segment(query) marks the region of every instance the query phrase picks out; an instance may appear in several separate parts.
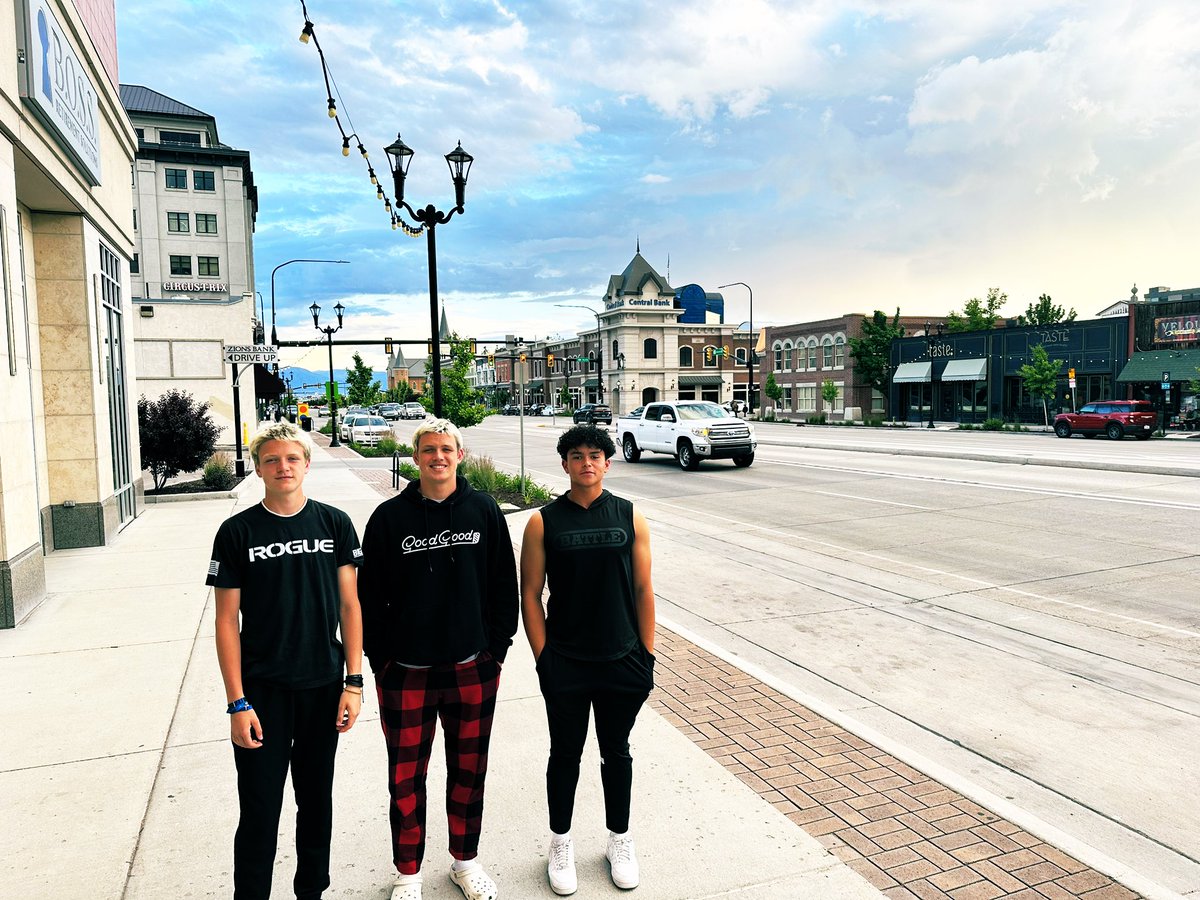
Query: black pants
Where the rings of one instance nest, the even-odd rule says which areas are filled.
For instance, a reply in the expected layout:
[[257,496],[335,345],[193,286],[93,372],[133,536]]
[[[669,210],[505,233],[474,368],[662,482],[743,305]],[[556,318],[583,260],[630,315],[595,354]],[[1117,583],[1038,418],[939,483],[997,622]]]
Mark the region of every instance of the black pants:
[[639,711],[653,686],[654,657],[640,642],[625,656],[612,661],[583,661],[559,654],[546,645],[536,664],[547,713],[551,745],[546,777],[550,827],[555,834],[570,830],[581,756],[588,729],[589,710],[594,710],[598,743],[602,761],[601,771],[607,828],[620,834],[628,830],[632,782],[632,758],[629,751],[628,738]]
[[296,822],[297,867],[293,885],[296,898],[318,900],[330,882],[329,870],[334,762],[338,736],[335,726],[341,683],[303,690],[289,690],[262,683],[245,683],[245,694],[258,716],[263,730],[263,745],[252,750],[233,745],[238,778],[240,817],[234,841],[234,900],[264,900],[269,899],[285,783],[290,764],[297,811]]

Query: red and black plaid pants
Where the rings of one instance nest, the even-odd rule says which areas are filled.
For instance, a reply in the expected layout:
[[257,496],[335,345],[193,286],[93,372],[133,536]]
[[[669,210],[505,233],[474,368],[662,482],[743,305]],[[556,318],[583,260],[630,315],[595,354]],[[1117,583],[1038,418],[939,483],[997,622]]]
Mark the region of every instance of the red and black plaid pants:
[[476,858],[481,829],[488,751],[500,671],[499,665],[486,650],[471,662],[414,670],[394,663],[388,665],[377,680],[382,727],[387,741],[391,795],[390,818],[395,866],[402,875],[419,872],[425,849],[426,779],[438,717],[442,720],[447,764],[446,802],[450,853],[458,861]]

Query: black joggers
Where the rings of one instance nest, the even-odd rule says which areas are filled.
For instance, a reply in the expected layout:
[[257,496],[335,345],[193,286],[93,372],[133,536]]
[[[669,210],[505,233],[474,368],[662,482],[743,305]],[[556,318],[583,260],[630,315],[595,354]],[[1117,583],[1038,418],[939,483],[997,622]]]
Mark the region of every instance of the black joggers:
[[270,896],[279,822],[286,779],[290,765],[297,809],[296,826],[297,867],[293,885],[296,898],[319,898],[330,882],[329,872],[334,764],[338,735],[335,727],[341,682],[305,690],[290,690],[263,683],[245,683],[245,694],[258,715],[263,731],[263,746],[251,750],[233,745],[238,781],[240,818],[234,841],[234,900],[265,900]]
[[601,661],[580,660],[562,655],[547,645],[537,660],[537,672],[547,711],[551,746],[546,778],[551,831],[560,835],[570,830],[581,756],[588,729],[589,711],[594,709],[598,744],[602,760],[601,772],[607,828],[614,833],[626,833],[629,825],[632,782],[632,759],[627,741],[638,713],[653,687],[654,656],[639,641],[628,654],[615,660]]

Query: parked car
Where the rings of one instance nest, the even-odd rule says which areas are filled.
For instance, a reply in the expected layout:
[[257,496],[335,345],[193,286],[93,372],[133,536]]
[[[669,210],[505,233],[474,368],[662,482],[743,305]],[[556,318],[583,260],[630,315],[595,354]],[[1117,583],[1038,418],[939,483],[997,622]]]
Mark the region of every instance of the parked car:
[[565,415],[567,411],[565,407],[552,405],[547,405],[542,407],[540,415],[548,417],[552,416]]
[[379,410],[379,415],[386,419],[393,420],[401,417],[402,408],[400,404],[396,403],[385,403],[380,405]]
[[1130,434],[1141,440],[1149,439],[1156,427],[1158,417],[1152,404],[1145,401],[1112,400],[1085,404],[1076,413],[1061,413],[1055,416],[1054,431],[1059,438],[1066,438],[1074,434],[1081,434],[1089,438],[1103,433],[1112,440],[1119,440]]
[[361,415],[353,417],[347,430],[348,434],[347,441],[365,446],[375,446],[381,437],[392,435],[391,427],[382,416]]
[[640,419],[642,417],[645,407],[643,406],[639,406],[628,412],[623,414],[622,414],[620,418]]
[[404,404],[402,410],[401,417],[405,419],[425,419],[426,415],[426,411],[422,403],[409,401]]
[[585,403],[576,410],[573,415],[574,424],[584,423],[593,424],[600,422],[607,424],[612,424],[612,413],[610,407],[604,404]]
[[345,441],[349,441],[350,437],[350,426],[364,413],[348,413],[340,417],[338,424],[338,431],[340,440]]

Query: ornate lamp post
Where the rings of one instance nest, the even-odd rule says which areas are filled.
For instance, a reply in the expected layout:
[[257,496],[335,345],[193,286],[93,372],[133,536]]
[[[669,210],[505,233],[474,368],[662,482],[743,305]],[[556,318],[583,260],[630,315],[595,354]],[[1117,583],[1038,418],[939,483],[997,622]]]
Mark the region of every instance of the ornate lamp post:
[[425,227],[427,235],[432,359],[434,396],[433,401],[435,417],[442,417],[441,355],[438,308],[435,231],[437,225],[447,223],[455,213],[464,213],[465,187],[473,157],[464,150],[459,142],[456,149],[445,155],[450,170],[455,191],[455,206],[447,212],[440,212],[431,203],[422,209],[414,209],[404,198],[405,179],[414,151],[405,145],[398,134],[395,142],[386,148],[394,184],[394,201],[397,207],[403,207],[413,219]]
[[718,286],[720,290],[731,286],[738,285],[746,287],[749,293],[749,317],[750,345],[747,357],[748,374],[747,395],[747,400],[750,416],[754,414],[755,407],[754,396],[754,359],[756,351],[756,339],[753,326],[753,292],[751,286],[741,281]]
[[283,267],[296,263],[314,263],[349,264],[347,260],[311,259],[290,259],[276,266],[271,272],[271,301],[272,315],[271,342],[272,346],[278,346],[278,341],[276,327],[275,281],[276,272]]
[[331,336],[342,328],[342,321],[345,308],[339,301],[334,308],[338,323],[336,327],[330,326],[321,327],[319,323],[320,307],[315,301],[309,308],[314,320],[314,327],[326,335],[328,346],[330,397],[331,425],[331,447],[340,447],[337,418],[337,386],[334,382],[334,375],[332,351],[333,342]]
[[603,343],[601,331],[600,313],[588,306],[572,304],[554,304],[560,307],[582,309],[592,313],[596,317],[597,337],[597,354],[596,358],[597,374],[597,403],[604,403],[603,376]]

